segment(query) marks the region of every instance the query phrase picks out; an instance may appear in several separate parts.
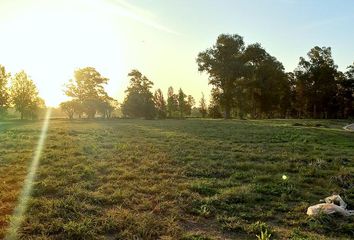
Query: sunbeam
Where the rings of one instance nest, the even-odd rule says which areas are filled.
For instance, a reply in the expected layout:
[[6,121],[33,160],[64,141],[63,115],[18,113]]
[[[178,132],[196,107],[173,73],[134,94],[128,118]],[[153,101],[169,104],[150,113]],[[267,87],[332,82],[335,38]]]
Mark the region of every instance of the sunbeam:
[[51,114],[51,108],[48,108],[41,131],[41,134],[39,139],[37,145],[34,156],[24,183],[24,185],[19,198],[18,203],[11,217],[8,232],[5,238],[7,240],[13,240],[18,239],[18,230],[21,225],[23,218],[27,208],[28,200],[30,196],[34,180],[36,176],[36,172],[39,164],[41,154],[45,141],[50,118]]

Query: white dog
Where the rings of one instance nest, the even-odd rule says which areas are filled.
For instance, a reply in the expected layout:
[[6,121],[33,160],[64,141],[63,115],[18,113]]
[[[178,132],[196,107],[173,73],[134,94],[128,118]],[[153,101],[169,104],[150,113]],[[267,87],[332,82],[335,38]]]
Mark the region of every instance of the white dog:
[[352,210],[348,210],[346,209],[347,205],[339,195],[333,195],[324,199],[325,203],[323,203],[311,206],[307,209],[307,215],[311,216],[315,216],[319,214],[320,213],[329,214],[338,213],[344,216],[347,216],[354,215],[354,211]]
[[345,130],[350,131],[354,131],[354,123],[352,124],[350,124],[342,128]]

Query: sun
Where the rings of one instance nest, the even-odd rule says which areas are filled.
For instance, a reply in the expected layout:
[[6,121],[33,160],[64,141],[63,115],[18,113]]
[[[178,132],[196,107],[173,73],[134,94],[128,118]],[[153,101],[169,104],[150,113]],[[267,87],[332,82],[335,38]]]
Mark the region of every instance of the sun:
[[28,73],[37,85],[41,97],[45,99],[47,106],[56,106],[66,98],[63,92],[64,84],[71,78],[75,69],[87,66],[93,66],[108,78],[114,78],[124,69],[124,50],[121,33],[122,25],[112,20],[105,10],[103,3],[95,9],[98,5],[77,4],[61,4],[57,2],[54,6],[51,0],[52,4],[41,4],[25,6],[12,16],[2,20],[0,23],[2,35],[7,37],[0,40],[1,45],[5,46],[2,51],[0,62],[14,73],[23,69]]

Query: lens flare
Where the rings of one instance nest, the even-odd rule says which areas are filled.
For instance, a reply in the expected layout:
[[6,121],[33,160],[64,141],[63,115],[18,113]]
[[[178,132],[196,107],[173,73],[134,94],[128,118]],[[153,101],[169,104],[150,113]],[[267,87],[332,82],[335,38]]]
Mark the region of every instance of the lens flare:
[[25,179],[23,187],[19,198],[18,203],[11,217],[8,232],[5,238],[7,240],[14,240],[18,239],[18,230],[20,227],[25,213],[27,209],[28,202],[31,192],[33,186],[33,182],[36,176],[36,172],[39,164],[41,154],[45,141],[47,133],[51,112],[51,108],[48,108],[41,131],[41,134],[39,139],[37,145],[35,152],[34,157],[28,171],[28,173]]

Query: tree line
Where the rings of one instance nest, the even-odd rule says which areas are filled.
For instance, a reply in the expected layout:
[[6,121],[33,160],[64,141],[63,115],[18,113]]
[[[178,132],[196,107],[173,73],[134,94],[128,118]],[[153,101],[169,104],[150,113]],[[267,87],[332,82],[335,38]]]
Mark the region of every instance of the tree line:
[[[307,58],[301,57],[297,67],[293,72],[285,72],[283,64],[270,54],[258,43],[246,45],[242,36],[236,35],[220,34],[213,46],[199,53],[196,59],[199,71],[207,73],[212,90],[208,105],[203,94],[196,107],[196,102],[192,95],[188,95],[180,88],[176,93],[172,87],[168,87],[166,99],[161,89],[152,92],[154,83],[139,71],[135,69],[128,74],[130,80],[124,101],[120,104],[105,91],[104,87],[108,82],[108,78],[104,77],[93,67],[80,68],[75,71],[73,77],[66,85],[64,92],[71,100],[60,103],[60,107],[69,119],[78,118],[93,118],[98,115],[103,118],[111,118],[114,110],[119,109],[124,117],[133,118],[157,119],[172,118],[184,118],[191,115],[203,117],[220,118],[230,118],[234,117],[243,118],[343,118],[354,117],[354,63],[348,67],[346,72],[339,71],[333,60],[330,47],[314,47],[307,53]],[[8,107],[13,107],[21,114],[21,118],[36,118],[40,109],[45,107],[44,100],[39,97],[37,88],[31,78],[23,70],[12,77],[0,64],[0,116],[4,116]]]
[[346,72],[339,71],[333,60],[330,47],[314,47],[307,53],[307,58],[301,57],[297,67],[293,72],[285,72],[283,65],[275,57],[270,55],[259,43],[246,45],[242,37],[237,34],[233,35],[221,34],[214,45],[199,54],[196,60],[199,71],[207,73],[209,77],[209,84],[213,86],[211,94],[211,102],[209,108],[210,114],[215,117],[221,117],[222,113],[225,118],[237,117],[242,118],[271,118],[275,117],[284,118],[288,117],[303,118],[346,118],[354,116],[354,63],[348,67]]
[[126,96],[122,104],[120,104],[105,92],[103,85],[107,83],[108,79],[104,77],[95,69],[91,67],[75,70],[74,77],[66,86],[65,94],[73,99],[60,104],[62,109],[71,120],[75,115],[80,118],[85,115],[88,118],[94,118],[97,112],[102,118],[110,118],[114,109],[120,108],[124,117],[131,118],[159,119],[170,118],[183,118],[190,115],[195,102],[191,95],[186,95],[181,88],[176,95],[171,86],[168,90],[167,102],[165,99],[161,89],[156,90],[153,94],[152,89],[154,83],[136,69],[132,70],[128,75],[130,82],[126,90]]
[[[98,115],[103,118],[111,118],[113,110],[120,109],[124,117],[152,119],[157,118],[161,119],[168,118],[182,118],[191,115],[192,108],[195,104],[194,98],[190,95],[186,95],[181,88],[176,94],[171,86],[168,90],[167,103],[160,88],[153,94],[151,90],[153,83],[147,77],[142,75],[138,70],[132,70],[128,75],[130,78],[130,84],[126,91],[127,94],[123,103],[119,104],[117,100],[109,96],[104,87],[108,82],[108,78],[103,77],[94,67],[85,67],[75,70],[72,78],[65,86],[64,93],[71,99],[59,104],[62,111],[69,119],[78,118],[94,118]],[[8,108],[12,107],[20,113],[21,119],[36,119],[40,110],[45,108],[45,101],[39,97],[37,87],[31,78],[23,71],[16,73],[12,78],[10,73],[6,72],[5,67],[0,64],[0,117],[6,116]]]
[[156,117],[163,120],[165,117],[173,118],[177,117],[182,118],[191,114],[191,110],[195,103],[194,98],[190,95],[186,95],[180,87],[179,91],[175,95],[173,88],[169,87],[167,96],[167,100],[165,100],[161,89],[157,89],[153,95],[151,90],[154,83],[137,70],[132,70],[128,75],[130,78],[130,84],[126,91],[127,94],[122,105],[122,112],[124,116],[135,118],[138,117],[142,117],[148,119],[152,119]]

